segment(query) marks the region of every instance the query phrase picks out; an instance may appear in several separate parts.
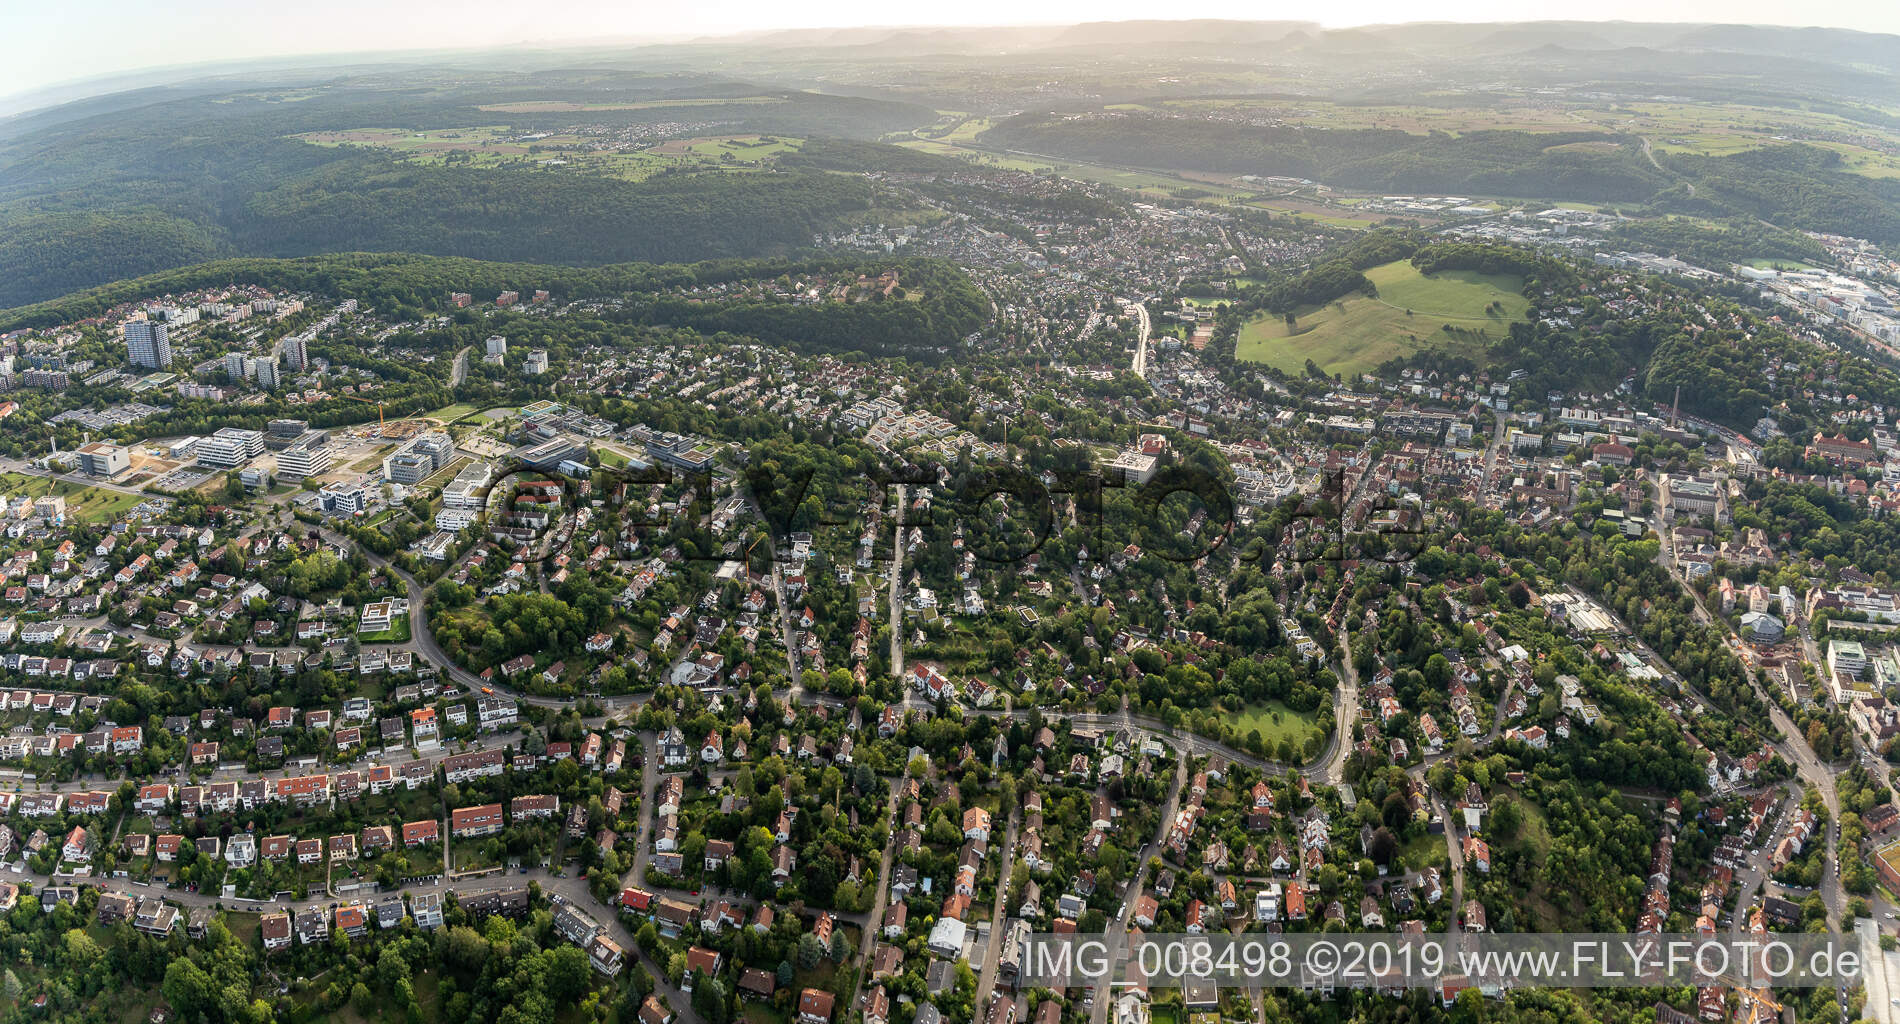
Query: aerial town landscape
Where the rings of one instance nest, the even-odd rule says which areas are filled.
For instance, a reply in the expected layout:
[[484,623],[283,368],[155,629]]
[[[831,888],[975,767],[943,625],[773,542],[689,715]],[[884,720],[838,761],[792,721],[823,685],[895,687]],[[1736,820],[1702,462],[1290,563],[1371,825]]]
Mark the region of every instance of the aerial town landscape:
[[[1031,28],[801,31],[507,60],[243,67],[114,85],[0,119],[0,589],[0,1021],[415,1024],[1190,1024],[1414,1020],[1810,1024],[1900,1020],[1900,37],[1831,29],[1567,22],[1431,26],[1179,21]],[[1045,937],[1099,936],[1129,964],[1146,936],[1483,938],[1539,934],[1830,936],[1862,964],[1855,977],[1793,988],[1759,979],[1572,988],[1448,968],[1425,986],[1298,970],[1259,986],[1121,979],[1050,985],[1030,954]]]

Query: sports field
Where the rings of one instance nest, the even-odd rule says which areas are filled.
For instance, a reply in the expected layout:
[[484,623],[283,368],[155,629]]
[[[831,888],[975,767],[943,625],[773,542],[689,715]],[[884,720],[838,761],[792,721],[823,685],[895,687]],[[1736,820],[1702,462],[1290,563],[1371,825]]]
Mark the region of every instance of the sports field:
[[1430,347],[1478,350],[1489,339],[1501,338],[1512,323],[1525,318],[1529,302],[1519,293],[1523,282],[1517,275],[1446,271],[1426,277],[1407,261],[1397,261],[1365,271],[1378,290],[1377,298],[1357,294],[1334,303],[1297,311],[1291,329],[1282,317],[1261,317],[1243,326],[1236,344],[1237,359],[1263,363],[1293,375],[1302,371],[1309,359],[1329,374],[1354,375],[1371,369],[1388,360]]

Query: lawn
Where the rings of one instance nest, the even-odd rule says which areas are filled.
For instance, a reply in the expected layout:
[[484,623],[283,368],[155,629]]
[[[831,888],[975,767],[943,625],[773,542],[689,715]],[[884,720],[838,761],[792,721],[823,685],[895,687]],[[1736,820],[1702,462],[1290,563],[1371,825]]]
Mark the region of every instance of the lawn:
[[12,472],[0,474],[0,493],[10,497],[19,496],[39,497],[50,495],[66,498],[69,517],[86,522],[102,522],[115,520],[146,499],[141,496],[44,477]]
[[453,871],[459,873],[500,867],[503,861],[491,859],[484,855],[483,848],[489,837],[466,839],[451,839],[450,862]]
[[1318,731],[1317,715],[1294,711],[1278,700],[1246,706],[1232,722],[1236,735],[1243,738],[1256,728],[1270,748],[1275,747],[1283,740],[1290,741],[1296,750],[1302,749],[1309,738]]
[[445,424],[454,423],[479,411],[476,406],[466,403],[456,403],[426,414],[426,418],[433,419]]
[[1436,865],[1442,869],[1449,867],[1449,856],[1443,836],[1424,833],[1400,845],[1399,860],[1407,869],[1421,871],[1425,868]]
[[1327,373],[1353,377],[1390,359],[1428,348],[1454,348],[1473,352],[1505,334],[1511,323],[1524,319],[1529,303],[1519,292],[1523,283],[1517,275],[1448,271],[1426,276],[1406,261],[1397,261],[1365,271],[1378,290],[1377,297],[1354,295],[1326,305],[1298,310],[1291,329],[1283,318],[1263,316],[1242,327],[1235,351],[1241,361],[1262,362],[1288,373],[1301,373],[1309,359]]
[[358,638],[359,644],[407,643],[411,636],[411,629],[409,620],[406,616],[393,622],[389,629],[372,633],[359,633]]
[[421,487],[437,487],[442,486],[451,481],[471,460],[465,457],[457,457],[422,482]]
[[232,911],[225,911],[222,915],[223,922],[232,935],[247,945],[260,929],[261,914]]

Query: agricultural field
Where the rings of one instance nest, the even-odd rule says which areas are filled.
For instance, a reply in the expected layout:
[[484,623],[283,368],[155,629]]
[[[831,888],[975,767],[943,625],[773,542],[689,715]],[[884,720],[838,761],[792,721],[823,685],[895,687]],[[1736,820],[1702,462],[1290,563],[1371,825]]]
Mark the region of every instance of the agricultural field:
[[413,162],[435,165],[580,171],[640,182],[666,170],[742,169],[760,166],[773,157],[799,149],[802,139],[745,135],[669,140],[640,148],[597,136],[566,132],[527,131],[504,125],[417,131],[373,128],[311,132],[291,137],[317,146],[357,146],[386,150]]
[[[1308,200],[1297,197],[1278,197],[1250,201],[1246,205],[1274,213],[1286,214],[1298,221],[1311,221],[1333,227],[1364,230],[1386,220],[1392,215],[1382,212],[1353,210],[1351,204],[1337,204]],[[1411,219],[1428,220],[1415,215]]]
[[615,103],[588,103],[569,101],[527,101],[479,105],[477,109],[490,112],[507,113],[552,113],[635,110],[719,106],[779,104],[787,102],[784,98],[760,95],[745,97],[689,97]]
[[737,135],[667,140],[652,147],[644,152],[656,156],[681,157],[696,157],[719,162],[757,164],[768,158],[798,151],[803,140],[757,135]]
[[[1352,104],[1264,98],[1200,98],[1113,105],[1108,109],[1187,113],[1237,113],[1271,123],[1341,129],[1388,129],[1422,135],[1435,132],[1456,136],[1475,131],[1571,132],[1590,130],[1649,138],[1657,154],[1727,155],[1763,147],[1802,141],[1843,154],[1842,170],[1874,178],[1900,177],[1900,133],[1849,120],[1834,113],[1790,107],[1766,107],[1738,103],[1634,102],[1566,105],[1545,100],[1508,102],[1497,107],[1460,106],[1455,103],[1423,106]],[[1565,149],[1607,148],[1608,143],[1577,143]]]
[[[1231,184],[1222,176],[1189,171],[1123,168],[1005,152],[926,137],[898,139],[895,144],[922,152],[966,160],[986,168],[1056,174],[1073,179],[1103,183],[1150,195],[1218,201],[1238,201],[1256,194],[1256,190]],[[947,139],[958,137],[958,133],[952,133]],[[1182,196],[1184,192],[1203,194]]]
[[1287,373],[1301,373],[1309,359],[1329,374],[1356,375],[1393,358],[1428,348],[1475,347],[1484,344],[1483,337],[1498,338],[1528,312],[1528,302],[1519,292],[1523,281],[1514,275],[1452,271],[1426,276],[1402,260],[1365,271],[1379,291],[1377,298],[1357,294],[1326,305],[1297,311],[1291,326],[1281,317],[1261,317],[1243,326],[1235,348],[1238,359],[1263,363]]

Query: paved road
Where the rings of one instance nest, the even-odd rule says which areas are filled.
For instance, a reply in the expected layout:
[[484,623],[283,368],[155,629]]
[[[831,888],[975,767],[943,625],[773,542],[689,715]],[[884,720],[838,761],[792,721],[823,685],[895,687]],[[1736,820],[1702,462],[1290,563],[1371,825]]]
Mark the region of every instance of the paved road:
[[[1662,166],[1653,153],[1651,140],[1646,136],[1641,139],[1643,154],[1655,169],[1666,174],[1675,174]],[[1693,182],[1685,181],[1684,182],[1687,188],[1688,197],[1693,199],[1696,195],[1696,188]]]
[[1150,317],[1143,302],[1137,300],[1135,307],[1138,319],[1138,341],[1133,360],[1132,369],[1136,375],[1145,379],[1146,375],[1151,327]]
[[[1149,861],[1158,856],[1179,808],[1180,795],[1187,780],[1187,756],[1177,758],[1177,768],[1162,813],[1155,837],[1136,853],[1137,873],[1124,890],[1122,906],[1115,922],[1108,932],[1106,962],[1113,965],[1118,961],[1131,919],[1134,903],[1144,891]],[[1105,1024],[1113,996],[1107,974],[1098,980],[1093,993],[1093,1004],[1090,1010],[1090,1024]]]
[[1335,701],[1336,719],[1330,756],[1320,761],[1321,767],[1318,772],[1309,769],[1307,774],[1316,781],[1337,785],[1344,781],[1346,764],[1351,755],[1356,740],[1355,731],[1359,716],[1359,677],[1350,649],[1350,632],[1342,621],[1339,639],[1340,663],[1338,677],[1340,681]]
[[1456,938],[1461,931],[1460,918],[1464,897],[1465,873],[1461,841],[1458,835],[1458,823],[1448,814],[1439,794],[1432,792],[1431,803],[1434,811],[1444,823],[1444,834],[1449,858],[1451,887],[1449,894],[1450,901],[1446,933],[1449,937]]
[[622,885],[640,885],[644,882],[651,849],[651,829],[654,816],[655,798],[661,774],[657,735],[651,732],[641,732],[640,739],[643,750],[642,777],[635,859],[628,878],[623,880]]
[[850,1005],[859,1006],[859,998],[868,976],[871,957],[883,923],[882,919],[888,905],[889,883],[898,836],[895,818],[903,776],[890,786],[890,795],[884,811],[884,819],[888,833],[887,841],[881,854],[877,877],[877,886],[873,902],[861,932],[860,964],[861,968]]
[[902,580],[905,548],[904,537],[905,515],[907,504],[907,485],[897,484],[895,488],[895,513],[893,535],[893,548],[888,599],[888,617],[891,634],[890,641],[890,663],[893,674],[900,682],[900,690],[907,696],[910,688],[904,684],[904,676]]
[[998,873],[990,920],[991,928],[976,990],[978,1002],[984,1001],[993,993],[1000,960],[1001,948],[1007,938],[1006,923],[1008,919],[1006,901],[1020,815],[1020,807],[1011,807],[998,859]]

